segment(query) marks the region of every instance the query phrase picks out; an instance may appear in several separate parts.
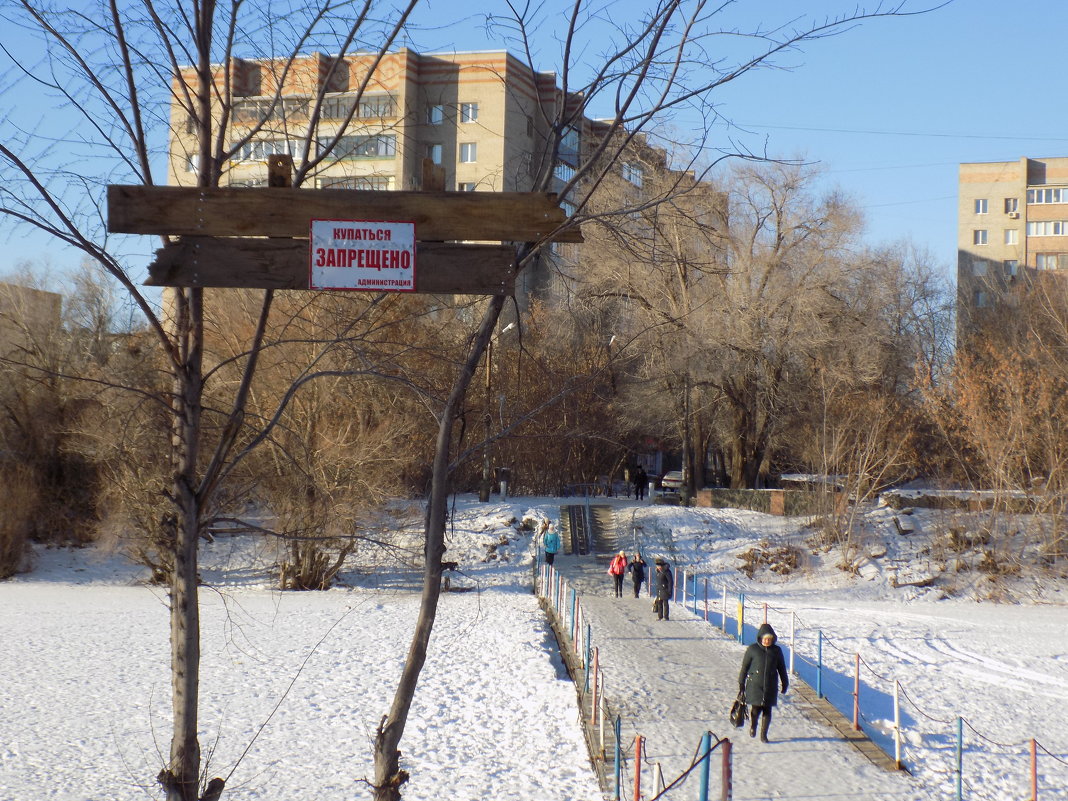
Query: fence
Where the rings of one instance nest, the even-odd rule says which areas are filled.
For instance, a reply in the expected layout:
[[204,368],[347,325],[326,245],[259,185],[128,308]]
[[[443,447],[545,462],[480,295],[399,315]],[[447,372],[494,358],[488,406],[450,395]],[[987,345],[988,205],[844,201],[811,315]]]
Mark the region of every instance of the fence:
[[[560,643],[561,653],[576,684],[582,721],[591,755],[605,791],[616,801],[628,798],[637,801],[642,800],[643,770],[649,770],[649,760],[646,751],[646,738],[639,734],[625,747],[621,741],[622,716],[611,713],[599,649],[593,642],[593,633],[582,608],[580,595],[559,572],[549,565],[540,562],[536,567],[535,592],[542,598],[551,617]],[[732,747],[729,739],[716,737],[710,730],[703,735],[689,767],[669,783],[665,783],[659,763],[652,765],[651,785],[655,794],[644,796],[644,801],[657,801],[684,784],[693,773],[698,772],[698,801],[709,801],[712,755],[718,750],[720,757],[720,800],[729,801],[732,797]],[[612,774],[607,773],[609,751],[612,751]],[[632,767],[627,766],[629,753],[633,753]],[[632,782],[623,782],[625,774],[630,774]],[[626,794],[631,787],[633,795]]]
[[[716,590],[707,579],[681,568],[676,572],[673,600],[742,643],[754,641],[758,625],[778,616],[779,645],[783,648],[791,675],[798,676],[851,721],[856,731],[862,731],[890,756],[899,768],[909,769],[908,746],[916,737],[938,743],[947,763],[942,769],[924,756],[924,768],[944,775],[955,801],[963,801],[970,784],[966,779],[964,757],[968,743],[981,744],[986,750],[975,754],[989,762],[994,754],[1019,759],[1020,788],[1026,784],[1030,795],[1024,796],[1022,789],[1013,796],[1032,800],[1062,798],[1063,788],[1068,787],[1068,755],[1055,753],[1034,738],[1005,744],[983,734],[964,718],[942,719],[930,715],[908,695],[899,680],[880,674],[857,652],[850,652],[818,628],[806,625],[793,610],[752,603],[744,594],[732,594],[725,588]],[[892,711],[889,727],[875,718],[879,710]],[[907,712],[912,711],[911,728],[906,727]],[[940,726],[942,730],[922,729],[920,725]],[[990,779],[982,777],[973,784],[985,784]]]

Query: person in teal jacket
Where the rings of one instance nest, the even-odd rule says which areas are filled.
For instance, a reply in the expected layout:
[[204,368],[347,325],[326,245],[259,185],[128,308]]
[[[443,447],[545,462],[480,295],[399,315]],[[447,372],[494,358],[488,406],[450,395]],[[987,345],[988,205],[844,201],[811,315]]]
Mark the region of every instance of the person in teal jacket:
[[543,547],[545,554],[545,560],[548,565],[553,565],[554,559],[556,554],[560,548],[560,540],[559,535],[554,529],[550,529],[544,536],[543,543]]

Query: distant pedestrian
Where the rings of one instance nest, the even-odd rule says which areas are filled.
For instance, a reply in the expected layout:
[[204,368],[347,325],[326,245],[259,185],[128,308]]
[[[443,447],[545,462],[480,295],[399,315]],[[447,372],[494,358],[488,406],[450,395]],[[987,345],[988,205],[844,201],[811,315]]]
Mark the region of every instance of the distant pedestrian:
[[549,529],[544,536],[543,543],[546,564],[553,565],[555,556],[560,548],[560,539],[559,535],[555,529]]
[[643,500],[645,496],[645,488],[648,480],[648,476],[640,465],[634,473],[635,499],[639,500]]
[[782,650],[776,643],[777,637],[771,625],[764,623],[758,630],[756,642],[748,646],[744,654],[738,681],[740,693],[744,692],[745,700],[751,707],[749,735],[756,737],[758,720],[760,723],[760,740],[768,743],[768,731],[772,717],[772,709],[776,706],[780,681],[783,695],[787,692],[789,682]]
[[615,597],[620,598],[623,596],[622,590],[623,580],[627,567],[627,559],[624,551],[620,551],[613,559],[609,566],[608,573],[613,577],[614,585]]
[[657,620],[669,620],[670,601],[674,589],[673,576],[669,564],[658,556],[655,560],[655,584]]
[[639,553],[634,553],[633,557],[628,565],[627,569],[631,574],[635,598],[639,598],[642,583],[646,580],[646,564]]

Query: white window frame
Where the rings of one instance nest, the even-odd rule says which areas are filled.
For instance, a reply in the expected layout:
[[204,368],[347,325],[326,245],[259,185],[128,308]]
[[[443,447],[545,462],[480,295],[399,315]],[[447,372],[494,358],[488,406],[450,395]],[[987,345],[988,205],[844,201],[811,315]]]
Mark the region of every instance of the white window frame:
[[1004,213],[1018,213],[1018,197],[1006,197],[1004,200]]
[[984,246],[988,244],[988,229],[973,229],[973,245]]
[[988,270],[988,262],[985,260],[978,259],[972,261],[972,273],[974,277],[986,277]]
[[459,144],[459,163],[477,163],[477,143],[471,142],[464,142]]
[[1004,270],[1007,276],[1015,278],[1018,274],[1019,268],[1019,261],[1015,259],[1005,259],[1003,263]]
[[623,178],[637,187],[642,187],[644,174],[642,167],[632,164],[624,163],[622,168]]
[[393,134],[379,133],[377,134],[342,136],[331,152],[331,157],[339,160],[344,159],[391,159],[396,157],[396,144],[397,136]]
[[476,191],[477,184],[474,182],[462,182],[457,184],[457,191],[466,192],[472,192]]
[[1046,220],[1048,221],[1029,221],[1026,226],[1026,236],[1030,237],[1035,236],[1064,236],[1068,235],[1068,221]]
[[441,165],[443,154],[443,146],[440,144],[432,144],[427,144],[426,155],[435,165]]
[[1027,204],[1031,205],[1064,203],[1068,202],[1068,189],[1055,188],[1028,189],[1026,193],[1026,200]]
[[1018,229],[1012,228],[1004,229],[1004,245],[1018,245]]
[[464,102],[459,104],[460,118],[460,123],[473,123],[478,121],[479,105],[477,102]]
[[984,198],[976,198],[974,201],[974,213],[978,215],[983,215],[988,213],[988,199]]
[[444,121],[444,106],[439,104],[438,104],[428,106],[426,122],[430,125],[441,125]]

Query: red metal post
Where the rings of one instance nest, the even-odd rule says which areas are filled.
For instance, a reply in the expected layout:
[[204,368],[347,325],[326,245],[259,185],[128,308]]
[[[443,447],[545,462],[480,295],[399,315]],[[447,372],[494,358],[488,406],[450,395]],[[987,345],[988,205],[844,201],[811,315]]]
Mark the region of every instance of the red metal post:
[[1030,741],[1031,763],[1031,801],[1038,801],[1037,766],[1037,746],[1036,741],[1033,737]]
[[634,788],[633,797],[634,801],[641,801],[641,793],[640,789],[641,783],[641,759],[643,742],[644,738],[638,734],[636,738],[635,757]]
[[732,797],[732,742],[728,739],[724,739],[721,746],[722,752],[722,786],[721,801],[731,801]]

